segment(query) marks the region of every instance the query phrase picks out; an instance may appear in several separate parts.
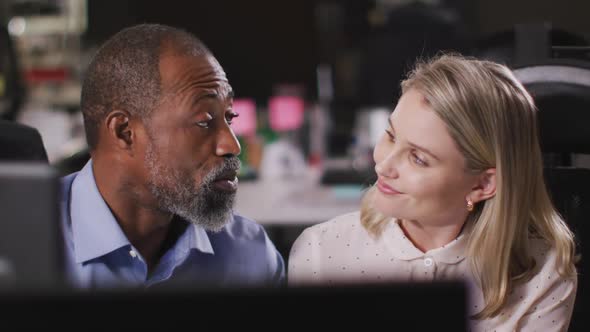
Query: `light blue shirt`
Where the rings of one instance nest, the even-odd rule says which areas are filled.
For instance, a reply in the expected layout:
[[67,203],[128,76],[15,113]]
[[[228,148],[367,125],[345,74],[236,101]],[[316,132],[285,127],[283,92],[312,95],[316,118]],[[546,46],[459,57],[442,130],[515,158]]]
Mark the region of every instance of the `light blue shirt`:
[[74,173],[62,178],[62,197],[61,201],[62,227],[65,243],[65,270],[67,279],[76,288],[150,287],[161,284],[199,287],[220,286],[278,286],[283,284],[285,277],[285,269],[283,259],[260,225],[236,214],[219,233],[206,231],[201,227],[190,223],[172,246],[163,255],[154,270],[148,275],[147,265],[141,255],[128,240],[97,188],[92,169],[92,164],[90,160],[80,172]]

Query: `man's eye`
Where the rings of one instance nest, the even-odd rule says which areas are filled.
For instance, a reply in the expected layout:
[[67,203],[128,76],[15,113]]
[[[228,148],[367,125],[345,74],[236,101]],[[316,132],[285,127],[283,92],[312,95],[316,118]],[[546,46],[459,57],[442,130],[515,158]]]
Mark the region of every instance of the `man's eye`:
[[237,118],[238,116],[239,118],[239,114],[235,113],[229,113],[226,115],[226,119],[227,123],[231,125],[233,121],[233,119]]
[[196,122],[196,125],[202,128],[209,128],[211,124],[211,121],[213,121],[213,117],[210,113],[206,113],[205,116],[199,117],[199,120],[202,120]]

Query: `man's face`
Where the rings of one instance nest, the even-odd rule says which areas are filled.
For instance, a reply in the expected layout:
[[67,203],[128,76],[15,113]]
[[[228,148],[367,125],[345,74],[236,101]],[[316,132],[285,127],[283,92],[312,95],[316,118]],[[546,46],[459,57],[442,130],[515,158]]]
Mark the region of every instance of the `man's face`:
[[229,219],[237,187],[236,173],[240,166],[237,156],[240,152],[240,146],[230,126],[232,119],[237,115],[232,111],[233,93],[222,68],[212,56],[191,56],[170,53],[161,55],[160,68],[162,93],[161,102],[146,122],[145,128],[147,136],[144,155],[145,163],[145,183],[154,198],[159,210],[172,213],[209,230],[220,230]]

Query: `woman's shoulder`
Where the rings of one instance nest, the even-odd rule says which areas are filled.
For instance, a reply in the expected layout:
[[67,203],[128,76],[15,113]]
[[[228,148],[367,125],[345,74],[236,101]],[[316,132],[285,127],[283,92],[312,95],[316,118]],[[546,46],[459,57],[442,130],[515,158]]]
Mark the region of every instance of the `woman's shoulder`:
[[529,246],[530,252],[533,257],[538,264],[545,265],[553,263],[556,259],[557,253],[557,249],[549,243],[544,239],[539,237],[530,237],[529,240]]
[[360,211],[356,211],[337,216],[325,222],[319,223],[309,227],[305,228],[295,241],[295,245],[303,242],[308,243],[327,243],[336,240],[341,240],[357,238],[364,233],[366,233],[360,222]]
[[305,229],[304,233],[320,236],[323,234],[332,233],[336,232],[337,233],[345,234],[352,231],[355,232],[363,228],[360,222],[360,211],[355,211],[353,212],[347,213],[333,218],[327,221],[319,223]]
[[536,263],[536,269],[535,278],[546,278],[549,280],[555,277],[562,279],[559,272],[563,267],[559,266],[562,264],[559,256],[560,254],[559,250],[552,244],[541,238],[530,238],[530,252]]

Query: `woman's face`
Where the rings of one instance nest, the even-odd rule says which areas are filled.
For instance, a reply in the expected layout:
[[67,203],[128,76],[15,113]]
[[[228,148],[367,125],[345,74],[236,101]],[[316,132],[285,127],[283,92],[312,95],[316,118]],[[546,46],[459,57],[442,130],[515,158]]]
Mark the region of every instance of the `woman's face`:
[[467,199],[469,194],[477,184],[477,176],[466,172],[465,160],[448,132],[445,124],[430,107],[422,94],[417,89],[411,89],[403,94],[389,120],[389,127],[375,147],[374,156],[378,178],[374,200],[374,208],[382,214],[400,219],[417,221],[426,225],[441,226],[459,223],[463,223],[467,215]]

